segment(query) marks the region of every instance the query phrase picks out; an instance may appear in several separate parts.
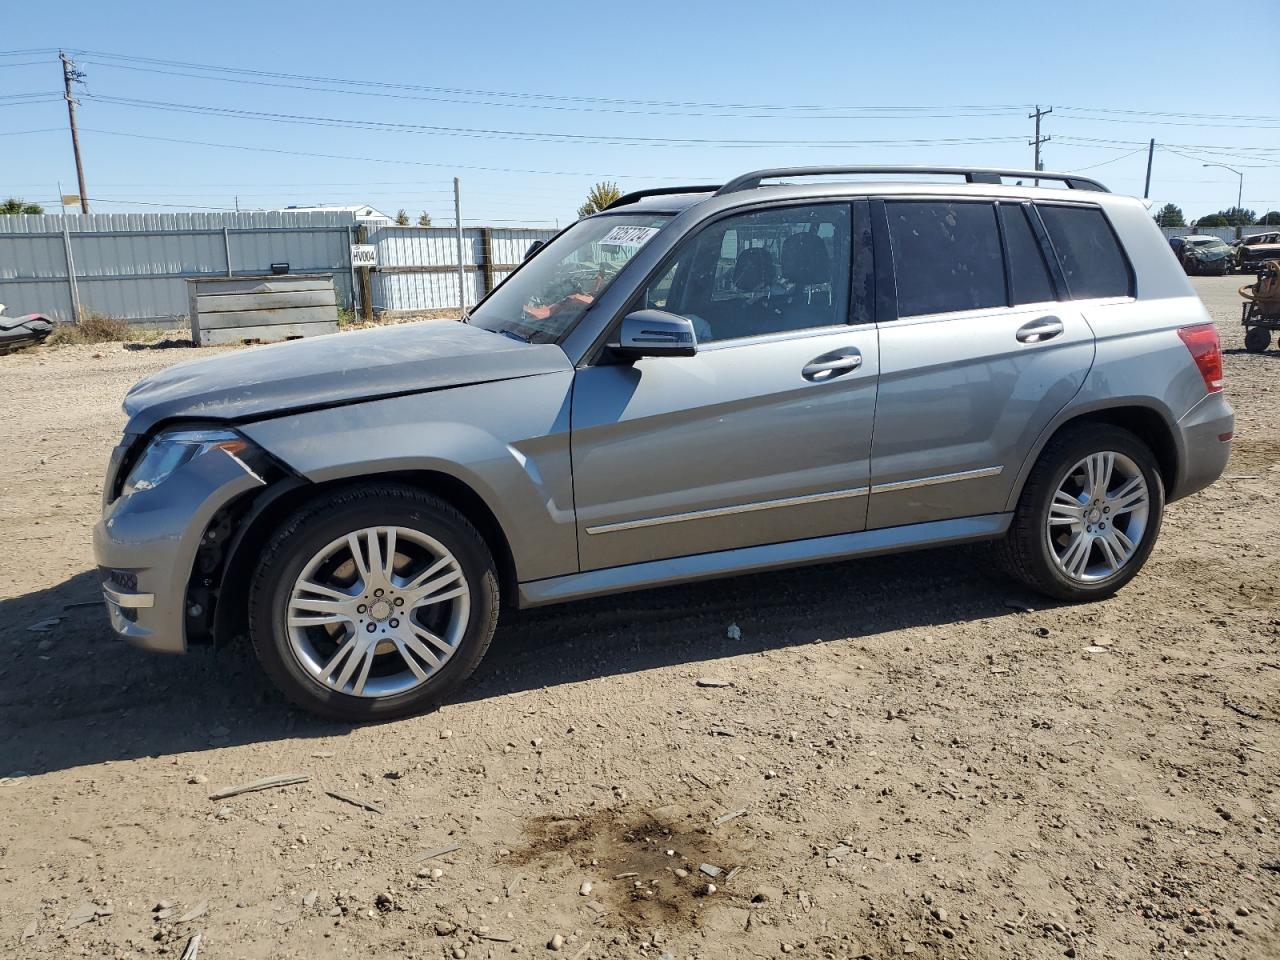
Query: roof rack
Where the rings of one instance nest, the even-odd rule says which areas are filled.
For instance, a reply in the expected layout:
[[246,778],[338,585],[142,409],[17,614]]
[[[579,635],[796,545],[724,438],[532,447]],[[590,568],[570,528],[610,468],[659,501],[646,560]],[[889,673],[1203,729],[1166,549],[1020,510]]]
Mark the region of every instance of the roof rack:
[[692,193],[712,193],[723,190],[720,184],[710,185],[676,186],[655,188],[640,190],[625,194],[604,208],[606,210],[621,206],[628,205],[648,197],[674,195]]
[[967,183],[1000,184],[1003,177],[1015,177],[1027,180],[1063,182],[1069,189],[1109,192],[1105,186],[1092,179],[1067,174],[1036,171],[950,167],[902,166],[808,166],[757,170],[734,178],[718,189],[716,196],[757,188],[763,180],[787,177],[808,177],[847,174],[862,174],[951,175],[963,177]]

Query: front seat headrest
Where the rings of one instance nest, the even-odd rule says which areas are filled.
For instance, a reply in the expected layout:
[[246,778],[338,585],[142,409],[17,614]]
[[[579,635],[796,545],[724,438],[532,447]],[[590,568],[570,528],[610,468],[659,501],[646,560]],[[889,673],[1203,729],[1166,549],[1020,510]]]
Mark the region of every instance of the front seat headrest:
[[768,250],[758,247],[742,250],[737,256],[734,267],[733,282],[736,289],[743,292],[753,292],[761,289],[772,283],[775,277],[775,271],[773,259]]
[[829,283],[830,279],[830,263],[826,244],[814,233],[805,232],[790,235],[782,244],[780,256],[782,277],[791,283],[806,286]]

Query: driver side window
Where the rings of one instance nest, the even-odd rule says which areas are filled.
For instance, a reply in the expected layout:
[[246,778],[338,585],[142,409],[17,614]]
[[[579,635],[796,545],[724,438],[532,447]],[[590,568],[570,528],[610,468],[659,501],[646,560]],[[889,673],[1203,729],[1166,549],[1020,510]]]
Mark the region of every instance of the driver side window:
[[676,260],[644,291],[643,304],[690,318],[701,343],[843,324],[849,323],[850,259],[850,205],[844,202],[782,207],[730,216],[703,229],[677,251]]

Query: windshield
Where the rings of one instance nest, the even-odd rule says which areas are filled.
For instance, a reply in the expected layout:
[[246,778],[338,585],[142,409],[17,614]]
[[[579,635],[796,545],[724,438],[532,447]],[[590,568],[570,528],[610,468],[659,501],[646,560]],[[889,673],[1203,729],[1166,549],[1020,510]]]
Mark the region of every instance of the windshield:
[[1221,247],[1226,247],[1227,245],[1223,240],[1216,238],[1210,238],[1208,239],[1194,240],[1190,241],[1191,245],[1198,248],[1213,249]]
[[604,291],[630,259],[671,219],[671,215],[634,213],[595,217],[579,221],[537,252],[535,257],[496,289],[470,316],[471,324],[533,343],[558,342]]

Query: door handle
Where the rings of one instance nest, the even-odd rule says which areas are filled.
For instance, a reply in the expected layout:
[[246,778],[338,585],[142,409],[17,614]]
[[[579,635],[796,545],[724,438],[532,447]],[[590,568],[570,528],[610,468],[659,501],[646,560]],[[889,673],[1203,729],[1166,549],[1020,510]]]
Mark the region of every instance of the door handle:
[[1036,343],[1043,342],[1058,336],[1064,332],[1064,326],[1061,320],[1054,316],[1045,316],[1029,322],[1018,329],[1016,333],[1016,339],[1023,343]]
[[849,348],[816,357],[802,368],[802,375],[807,381],[825,381],[860,368],[863,361],[861,353],[855,349]]

